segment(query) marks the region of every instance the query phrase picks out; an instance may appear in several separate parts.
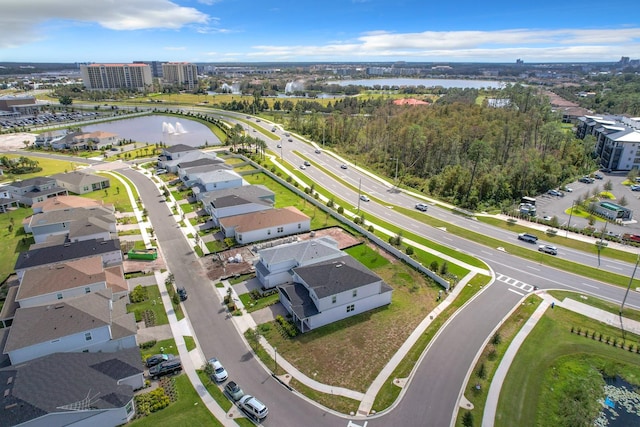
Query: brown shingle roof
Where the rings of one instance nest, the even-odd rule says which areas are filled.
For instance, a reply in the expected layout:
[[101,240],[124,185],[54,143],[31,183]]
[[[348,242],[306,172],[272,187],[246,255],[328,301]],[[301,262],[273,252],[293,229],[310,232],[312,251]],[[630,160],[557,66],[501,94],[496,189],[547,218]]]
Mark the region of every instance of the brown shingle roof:
[[220,219],[220,223],[225,227],[235,227],[236,232],[245,232],[264,229],[269,227],[273,227],[293,223],[297,221],[305,221],[311,219],[295,207],[290,206],[278,209],[271,209],[253,213],[238,215]]
[[106,281],[106,276],[103,268],[101,255],[67,262],[63,264],[51,265],[26,271],[23,277],[17,297],[17,300],[31,298],[37,296],[56,292],[67,289],[71,289],[96,283]]

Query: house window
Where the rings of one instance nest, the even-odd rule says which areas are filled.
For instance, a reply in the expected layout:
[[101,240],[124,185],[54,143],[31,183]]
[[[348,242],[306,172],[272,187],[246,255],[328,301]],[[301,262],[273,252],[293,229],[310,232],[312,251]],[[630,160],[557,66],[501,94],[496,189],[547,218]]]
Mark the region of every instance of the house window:
[[333,295],[332,298],[332,304],[335,304],[337,300],[337,296],[335,295]]
[[284,231],[283,227],[278,227],[277,230],[278,233],[282,233]]
[[350,304],[352,305],[348,305],[346,310],[347,312],[351,312],[354,311],[354,304]]
[[63,299],[63,294],[61,293],[57,293],[56,297],[57,297],[58,300]]
[[86,332],[88,333],[85,333],[85,339],[86,341],[90,341],[92,340],[92,336],[90,332]]
[[131,401],[129,401],[125,407],[127,414],[130,414],[133,410],[133,406]]
[[271,235],[271,231],[269,229],[267,233],[269,235]]
[[300,222],[298,225],[298,229],[301,229],[301,225]]
[[89,190],[89,187],[88,186],[84,186],[83,188],[83,192],[84,190],[85,192]]
[[85,293],[87,293],[87,294],[91,292],[91,291],[90,287],[85,287]]
[[352,293],[352,297],[355,297],[353,298],[357,297],[357,289],[354,289]]

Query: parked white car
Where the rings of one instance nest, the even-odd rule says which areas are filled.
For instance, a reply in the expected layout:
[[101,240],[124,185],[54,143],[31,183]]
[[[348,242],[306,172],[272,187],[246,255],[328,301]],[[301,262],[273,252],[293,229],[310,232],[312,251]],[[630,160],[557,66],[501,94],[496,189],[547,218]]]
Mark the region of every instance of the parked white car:
[[217,358],[212,358],[207,361],[213,368],[213,373],[211,378],[218,382],[222,382],[226,380],[228,376],[227,372],[223,366]]

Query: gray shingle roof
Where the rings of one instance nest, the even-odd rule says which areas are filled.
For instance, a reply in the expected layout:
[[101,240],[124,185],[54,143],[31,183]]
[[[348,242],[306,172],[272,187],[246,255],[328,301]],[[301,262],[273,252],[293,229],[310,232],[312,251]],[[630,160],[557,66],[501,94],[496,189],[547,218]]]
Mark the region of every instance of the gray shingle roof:
[[92,412],[74,412],[62,408],[90,398],[89,409],[102,409],[121,408],[133,398],[133,391],[130,385],[118,385],[118,380],[142,374],[141,356],[138,348],[131,348],[112,353],[57,353],[30,361],[19,365],[0,369],[0,381],[6,394],[0,407],[0,427],[17,425],[51,413],[65,413],[74,418],[92,415]]
[[67,183],[71,185],[77,186],[84,185],[88,185],[96,183],[100,183],[104,181],[109,181],[109,178],[85,172],[79,171],[72,171],[74,172],[62,173],[50,176],[58,182],[62,182]]
[[85,257],[99,255],[120,250],[120,242],[118,239],[108,240],[88,239],[90,240],[67,243],[60,245],[40,248],[27,251],[20,254],[17,260],[14,268],[16,271],[50,264],[64,262]]
[[185,144],[178,144],[162,148],[164,152],[170,153],[174,153],[199,150],[197,148],[189,146]]
[[303,319],[314,316],[319,313],[314,303],[310,298],[308,290],[304,285],[297,283],[292,283],[279,286],[280,292],[284,292],[291,303],[291,307],[298,318]]
[[210,203],[211,200],[230,195],[235,195],[239,197],[250,197],[273,200],[275,197],[274,193],[263,185],[248,185],[230,189],[225,189],[210,191],[202,194],[202,200],[204,204]]
[[[211,165],[220,165],[225,164],[224,160],[216,158],[210,158],[206,157],[202,158],[196,160],[183,162],[178,163],[178,167],[181,169]],[[225,165],[230,168],[230,165]]]
[[293,271],[306,283],[309,288],[314,290],[318,298],[323,298],[346,291],[358,288],[371,283],[381,281],[380,277],[349,255],[327,261],[294,268]]

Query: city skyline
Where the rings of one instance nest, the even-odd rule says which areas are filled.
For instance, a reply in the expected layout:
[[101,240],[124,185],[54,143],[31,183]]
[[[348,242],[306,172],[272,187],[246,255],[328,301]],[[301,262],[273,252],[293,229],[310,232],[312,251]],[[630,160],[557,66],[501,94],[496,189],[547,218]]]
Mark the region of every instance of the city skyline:
[[253,0],[130,0],[126,2],[71,0],[52,2],[45,0],[3,0],[0,18],[0,62],[131,62],[135,60],[157,60],[222,63],[227,62],[484,62],[511,63],[520,58],[526,62],[614,62],[623,56],[640,57],[640,24],[634,21],[631,1],[615,0],[606,4],[607,20],[602,20],[604,3],[594,1],[554,3],[544,0],[525,5],[499,0],[488,5],[467,1],[432,4],[414,0],[328,0],[321,2],[276,1],[266,4]]

